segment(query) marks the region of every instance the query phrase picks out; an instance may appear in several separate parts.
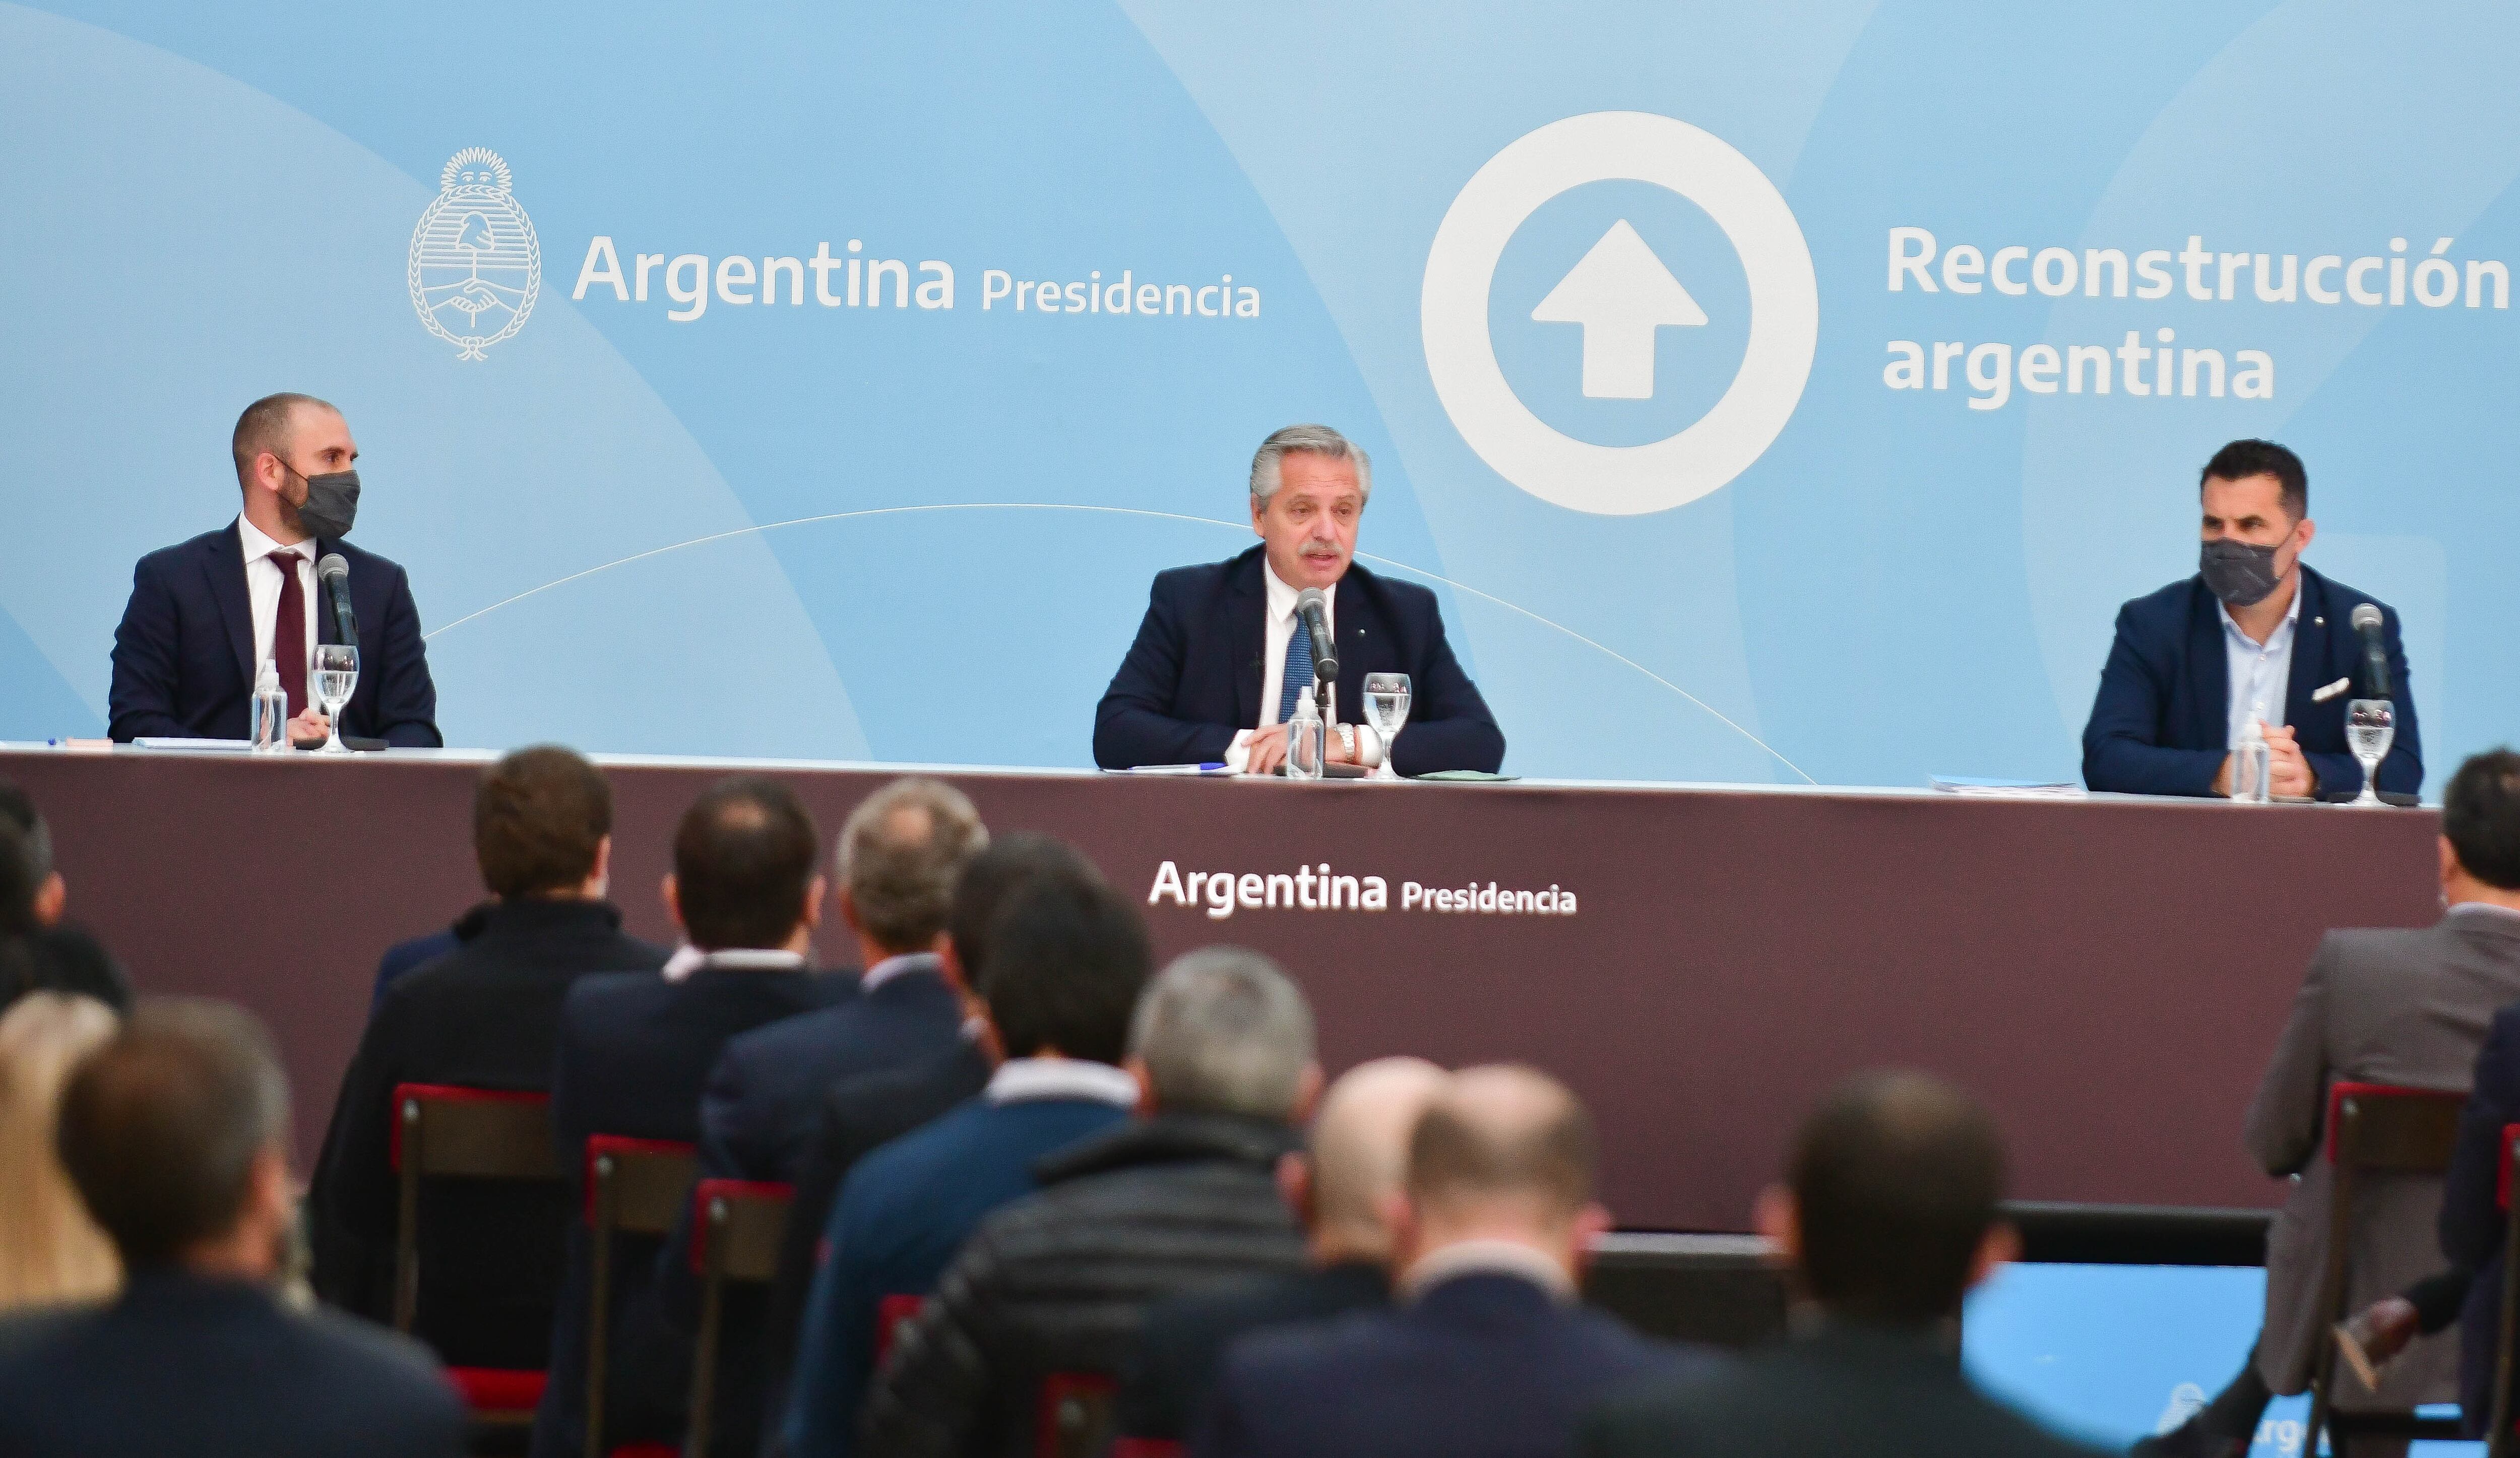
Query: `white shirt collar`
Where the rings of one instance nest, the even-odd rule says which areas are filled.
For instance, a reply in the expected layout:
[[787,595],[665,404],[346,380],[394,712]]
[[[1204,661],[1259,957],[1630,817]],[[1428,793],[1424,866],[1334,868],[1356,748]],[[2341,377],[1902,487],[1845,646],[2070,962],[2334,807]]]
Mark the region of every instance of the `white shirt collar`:
[[1400,1283],[1403,1294],[1413,1301],[1434,1287],[1455,1278],[1472,1274],[1503,1274],[1525,1280],[1543,1288],[1558,1300],[1571,1302],[1576,1293],[1571,1279],[1560,1261],[1535,1247],[1505,1239],[1473,1239],[1442,1247],[1420,1257],[1403,1275]]
[[984,1092],[991,1104],[1053,1099],[1089,1100],[1130,1110],[1138,1104],[1141,1092],[1135,1078],[1124,1071],[1106,1064],[1080,1059],[1018,1058],[1007,1060],[994,1071]]
[[280,544],[241,515],[237,518],[244,561],[248,565],[260,561],[275,551],[286,551],[297,553],[311,564],[317,543],[313,539],[291,545]]
[[2486,902],[2461,902],[2448,908],[2448,914],[2470,913],[2488,917],[2505,919],[2520,922],[2520,910]]
[[705,951],[686,943],[673,954],[661,970],[662,977],[669,982],[681,982],[702,968],[751,971],[805,970],[808,962],[802,954],[783,949],[734,948]]
[[2228,604],[2221,606],[2227,631],[2248,644],[2252,651],[2275,646],[2278,635],[2288,635],[2296,628],[2304,595],[2303,584],[2297,579],[2294,591],[2283,619],[2270,634],[2266,644],[2260,645],[2241,628]]
[[[1263,565],[1267,611],[1272,621],[1282,622],[1292,618],[1295,613],[1297,600],[1301,590],[1285,583],[1276,572],[1263,554]],[[1324,589],[1327,611],[1334,609],[1337,583]],[[1335,626],[1334,610],[1329,618]]]
[[940,970],[941,960],[935,953],[920,952],[886,957],[862,973],[859,985],[862,992],[872,993],[884,983],[904,975],[925,972],[932,973]]

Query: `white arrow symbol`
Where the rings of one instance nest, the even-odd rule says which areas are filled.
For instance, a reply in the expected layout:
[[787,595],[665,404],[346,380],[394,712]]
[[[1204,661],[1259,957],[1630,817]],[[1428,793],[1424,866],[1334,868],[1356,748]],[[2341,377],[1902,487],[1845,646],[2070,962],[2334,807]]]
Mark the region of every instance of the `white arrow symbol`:
[[1656,329],[1661,326],[1704,326],[1708,317],[1627,220],[1619,219],[1532,311],[1533,321],[1578,324],[1584,328],[1582,394],[1593,398],[1646,399],[1653,395]]

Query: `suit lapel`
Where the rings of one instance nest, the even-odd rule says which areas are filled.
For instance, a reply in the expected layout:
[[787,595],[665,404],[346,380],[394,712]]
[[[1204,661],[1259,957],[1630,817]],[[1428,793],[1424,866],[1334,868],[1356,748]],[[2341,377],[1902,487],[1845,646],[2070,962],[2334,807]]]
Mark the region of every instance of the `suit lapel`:
[[1244,730],[1257,724],[1264,668],[1266,599],[1262,581],[1262,549],[1253,548],[1234,563],[1229,585],[1229,609],[1237,706],[1236,728]]
[[2188,641],[2188,673],[2192,698],[2187,743],[2198,746],[2225,746],[2228,736],[2229,676],[2222,606],[2199,576],[2192,587]]
[[231,644],[234,660],[248,690],[255,680],[253,621],[244,561],[241,534],[235,524],[212,539],[208,554],[201,563]]
[[2306,566],[2301,570],[2301,602],[2295,629],[2287,682],[2285,722],[2298,727],[2304,725],[2314,709],[2311,694],[2329,680],[2327,675],[2330,627],[2327,621],[2327,597],[2322,580]]
[[1334,689],[1338,721],[1349,725],[1365,724],[1362,698],[1362,680],[1370,668],[1370,657],[1388,636],[1380,612],[1380,594],[1377,580],[1366,570],[1352,564],[1341,583],[1334,615],[1340,673]]

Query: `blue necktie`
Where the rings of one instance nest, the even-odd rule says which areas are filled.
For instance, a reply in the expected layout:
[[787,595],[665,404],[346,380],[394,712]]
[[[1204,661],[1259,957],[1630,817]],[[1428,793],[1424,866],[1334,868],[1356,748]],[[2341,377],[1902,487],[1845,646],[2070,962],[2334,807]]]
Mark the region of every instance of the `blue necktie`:
[[1310,637],[1304,618],[1299,615],[1295,618],[1294,631],[1289,641],[1282,677],[1282,688],[1277,720],[1283,723],[1290,720],[1299,695],[1309,691],[1314,683],[1314,676]]

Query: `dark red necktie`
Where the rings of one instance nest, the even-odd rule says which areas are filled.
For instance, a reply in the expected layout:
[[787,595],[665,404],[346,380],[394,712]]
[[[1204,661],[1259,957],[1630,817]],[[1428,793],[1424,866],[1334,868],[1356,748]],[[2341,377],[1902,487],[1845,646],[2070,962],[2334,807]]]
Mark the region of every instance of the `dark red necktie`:
[[308,650],[305,638],[305,602],[296,568],[304,560],[292,551],[271,553],[267,559],[280,570],[282,580],[273,633],[273,661],[288,703],[289,715],[293,719],[307,707]]

